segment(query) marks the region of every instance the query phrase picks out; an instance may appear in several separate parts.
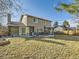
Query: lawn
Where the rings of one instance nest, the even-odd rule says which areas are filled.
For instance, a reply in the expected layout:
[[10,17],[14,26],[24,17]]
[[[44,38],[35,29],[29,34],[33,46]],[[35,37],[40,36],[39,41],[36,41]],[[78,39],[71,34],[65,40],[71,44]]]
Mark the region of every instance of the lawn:
[[10,39],[6,39],[10,41],[10,44],[4,46],[0,46],[0,59],[79,59],[79,41],[77,40],[78,41],[72,40],[68,41],[70,40],[65,40],[50,38],[29,38],[31,39],[27,38],[8,38]]

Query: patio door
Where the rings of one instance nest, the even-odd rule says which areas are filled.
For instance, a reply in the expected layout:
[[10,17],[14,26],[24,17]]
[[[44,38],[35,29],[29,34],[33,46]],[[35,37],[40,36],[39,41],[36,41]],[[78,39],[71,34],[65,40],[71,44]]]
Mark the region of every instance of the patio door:
[[31,26],[29,28],[29,34],[32,36],[34,32],[34,28],[35,27]]

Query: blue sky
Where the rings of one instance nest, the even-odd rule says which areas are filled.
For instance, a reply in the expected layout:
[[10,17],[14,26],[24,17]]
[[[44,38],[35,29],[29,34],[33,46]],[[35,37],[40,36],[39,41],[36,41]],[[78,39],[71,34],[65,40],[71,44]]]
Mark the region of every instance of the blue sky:
[[[72,19],[72,16],[66,12],[62,11],[64,12],[59,12],[59,13],[53,8],[56,6],[57,6],[62,2],[66,3],[70,3],[73,1],[71,0],[18,0],[16,1],[20,2],[23,10],[23,13],[25,13],[36,16],[47,19],[54,21],[61,21],[58,23],[62,23],[62,21],[67,20],[69,20],[71,23]],[[12,20],[18,21],[20,17],[21,14],[20,13],[18,14],[15,13],[16,16],[17,14],[17,17],[13,17],[14,19]]]

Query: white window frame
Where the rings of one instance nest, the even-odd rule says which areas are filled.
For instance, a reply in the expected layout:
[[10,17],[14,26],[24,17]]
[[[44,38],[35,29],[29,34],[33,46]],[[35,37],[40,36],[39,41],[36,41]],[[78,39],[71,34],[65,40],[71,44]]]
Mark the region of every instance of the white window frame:
[[[33,18],[33,23],[38,23],[39,18],[38,20],[38,18]],[[34,22],[34,20],[35,20],[35,21]]]

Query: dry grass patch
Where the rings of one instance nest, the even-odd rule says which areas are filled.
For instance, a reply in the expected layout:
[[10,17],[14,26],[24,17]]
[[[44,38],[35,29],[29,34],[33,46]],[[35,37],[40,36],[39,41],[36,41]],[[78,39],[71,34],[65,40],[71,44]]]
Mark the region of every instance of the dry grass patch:
[[28,39],[24,38],[11,38],[13,39],[9,38],[8,40],[12,43],[6,46],[2,46],[4,47],[0,46],[0,58],[4,58],[5,59],[5,58],[10,59],[79,59],[79,45],[78,47],[79,43],[77,40],[77,42],[75,41],[59,40],[58,40],[51,38],[38,38],[40,39],[34,38],[29,39],[27,38]]

